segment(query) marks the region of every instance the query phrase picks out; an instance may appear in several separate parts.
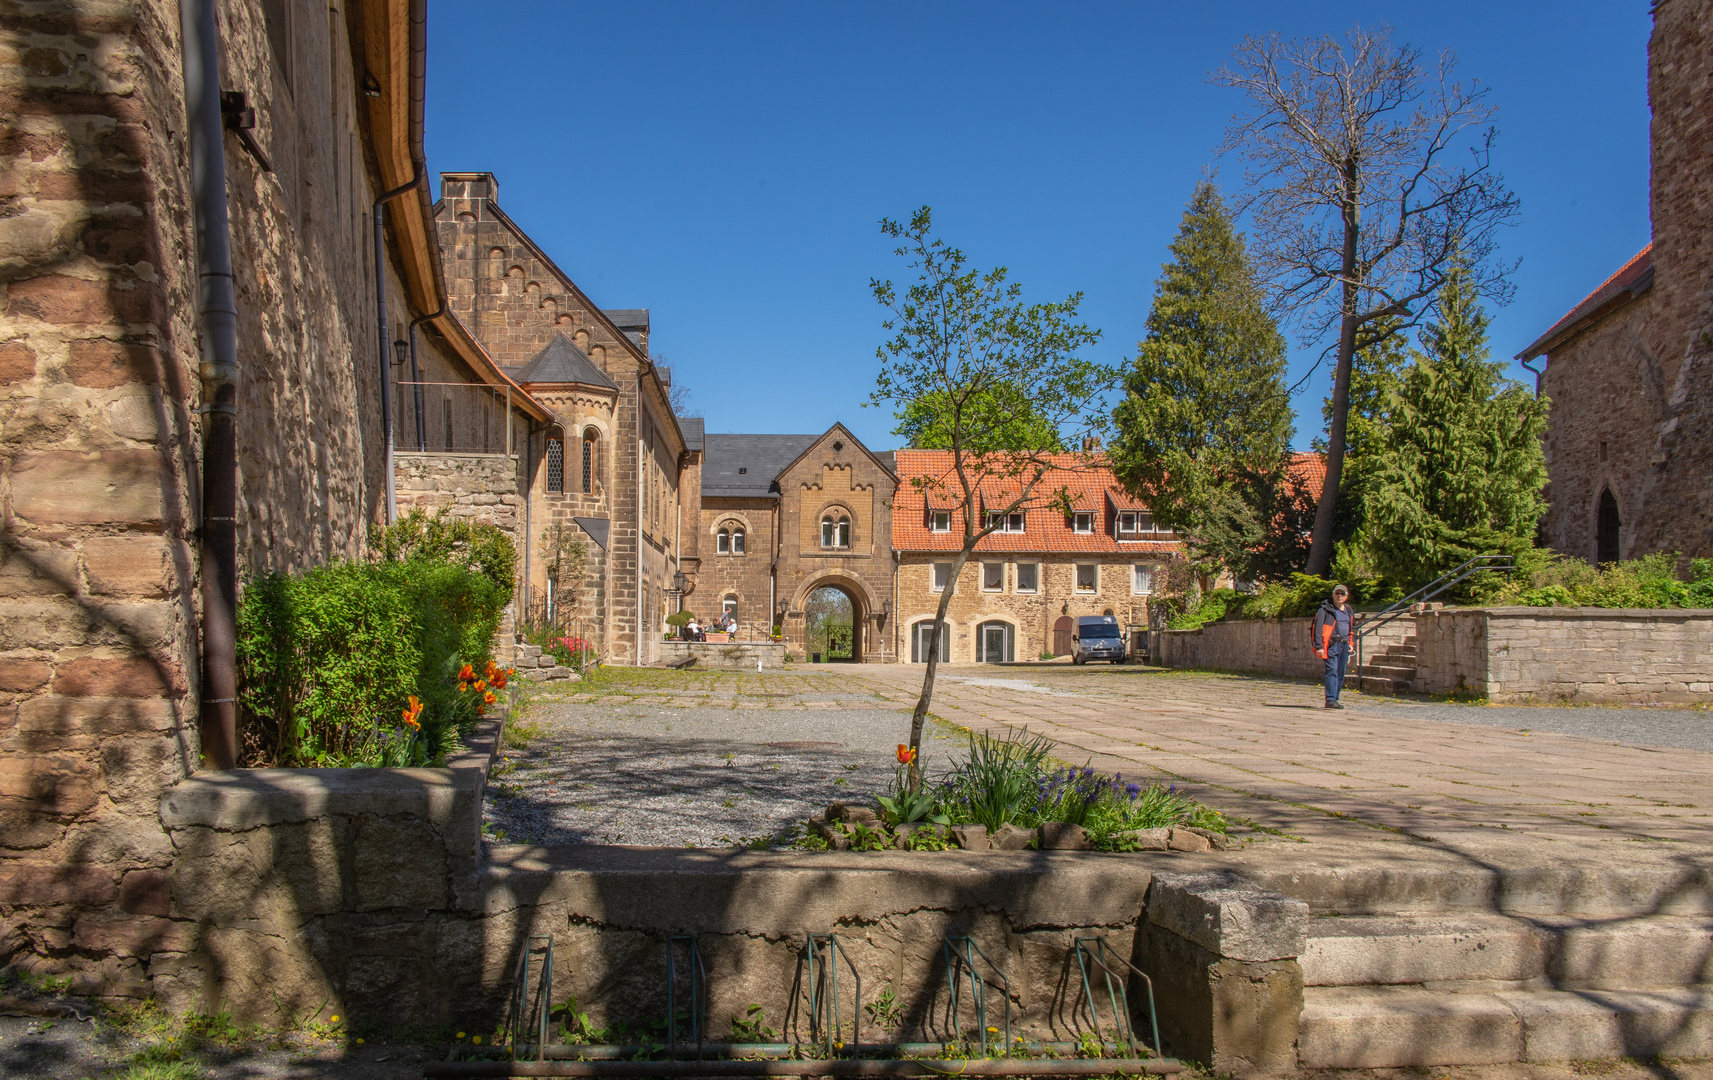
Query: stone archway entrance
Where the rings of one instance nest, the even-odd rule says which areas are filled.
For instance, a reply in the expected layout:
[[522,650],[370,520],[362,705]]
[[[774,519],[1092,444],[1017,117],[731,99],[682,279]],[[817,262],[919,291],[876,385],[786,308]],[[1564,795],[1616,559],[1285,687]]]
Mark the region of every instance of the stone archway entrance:
[[860,598],[855,591],[837,583],[830,582],[812,588],[804,603],[805,625],[805,650],[808,658],[813,662],[818,655],[823,662],[862,662],[865,612]]

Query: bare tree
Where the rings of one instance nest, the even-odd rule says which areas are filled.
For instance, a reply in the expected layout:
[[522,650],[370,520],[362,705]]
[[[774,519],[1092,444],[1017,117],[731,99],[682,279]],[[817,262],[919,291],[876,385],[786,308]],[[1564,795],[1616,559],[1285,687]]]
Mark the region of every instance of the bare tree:
[[[1017,514],[1048,505],[1070,506],[1067,484],[1053,484],[1091,455],[1054,453],[1055,446],[1036,437],[1038,425],[1057,434],[1052,443],[1094,446],[1093,433],[1106,430],[1106,394],[1117,382],[1117,372],[1075,354],[1098,340],[1101,334],[1078,321],[1080,292],[1058,302],[1026,304],[1003,266],[986,272],[967,267],[964,253],[931,234],[931,209],[922,206],[906,225],[888,219],[880,224],[885,235],[903,241],[896,251],[918,277],[902,294],[889,281],[871,280],[872,295],[890,313],[882,327],[895,335],[876,351],[882,365],[870,405],[893,404],[902,416],[926,406],[932,410],[949,456],[942,471],[911,478],[933,508],[946,512],[961,526],[962,542],[941,595],[929,647],[923,687],[912,716],[909,747],[918,751],[937,673],[940,634],[959,574],[979,542]],[[913,791],[921,785],[920,763],[912,759],[909,780]],[[1019,411],[1031,417],[1028,425],[1015,422]]]
[[1452,266],[1463,263],[1477,292],[1499,304],[1509,302],[1511,265],[1497,258],[1496,230],[1514,221],[1519,204],[1490,162],[1497,135],[1487,87],[1454,81],[1455,55],[1447,51],[1428,64],[1417,47],[1392,47],[1390,29],[1358,27],[1344,37],[1287,41],[1276,35],[1246,39],[1211,81],[1243,90],[1251,106],[1234,117],[1218,152],[1239,152],[1247,162],[1248,212],[1254,231],[1256,260],[1276,311],[1297,324],[1305,342],[1321,341],[1337,327],[1328,445],[1327,472],[1315,519],[1307,572],[1325,575],[1332,559],[1334,516],[1343,465],[1353,358],[1357,352],[1416,324],[1433,305]]

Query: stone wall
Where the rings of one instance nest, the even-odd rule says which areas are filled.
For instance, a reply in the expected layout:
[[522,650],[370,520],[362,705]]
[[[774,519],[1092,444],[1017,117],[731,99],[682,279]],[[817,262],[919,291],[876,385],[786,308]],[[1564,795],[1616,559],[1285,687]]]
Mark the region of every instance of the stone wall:
[[[772,500],[710,497],[700,501],[699,526],[695,538],[701,553],[694,594],[686,599],[684,605],[707,622],[719,617],[726,597],[733,598],[741,636],[760,637],[770,635],[778,604],[784,602],[774,594],[773,561],[777,548],[774,530],[776,507]],[[742,553],[718,552],[717,533],[722,529],[742,528],[745,533],[745,549]],[[687,545],[693,530],[687,522],[685,530]]]
[[[143,993],[150,980],[137,938],[165,911],[172,848],[154,810],[158,796],[197,767],[198,573],[194,544],[200,464],[197,297],[178,4],[155,0],[105,4],[54,0],[7,10],[0,59],[0,577],[0,961],[70,975],[106,993]],[[359,121],[353,21],[323,13],[279,23],[287,6],[232,0],[221,5],[222,86],[245,92],[271,172],[228,131],[225,152],[240,347],[238,548],[241,572],[296,569],[357,553],[385,488],[368,209],[374,196]],[[389,270],[395,312],[405,312]]]
[[785,644],[762,641],[743,641],[729,642],[715,639],[725,636],[711,633],[709,642],[668,641],[661,645],[661,663],[676,664],[693,659],[692,666],[701,669],[744,670],[782,669],[787,648]]
[[[1312,618],[1217,621],[1193,630],[1170,630],[1153,632],[1154,662],[1164,667],[1206,668],[1270,674],[1319,680],[1323,675],[1325,662],[1313,655],[1311,643]],[[1405,615],[1363,639],[1364,656],[1377,654],[1390,644],[1403,642],[1416,628]]]
[[398,510],[401,516],[418,507],[429,513],[444,511],[455,517],[498,526],[522,544],[521,498],[518,493],[519,458],[504,455],[420,453],[395,453],[394,463]]
[[1713,701],[1713,611],[1511,607],[1487,609],[1449,609],[1416,615],[1418,662],[1416,692],[1481,696],[1494,703]]

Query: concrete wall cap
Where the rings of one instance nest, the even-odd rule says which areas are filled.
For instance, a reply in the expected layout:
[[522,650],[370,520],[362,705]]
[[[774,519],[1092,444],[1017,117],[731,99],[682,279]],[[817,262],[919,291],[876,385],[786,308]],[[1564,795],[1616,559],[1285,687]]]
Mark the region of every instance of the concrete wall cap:
[[332,815],[412,815],[441,825],[451,821],[457,802],[478,798],[484,778],[481,769],[260,769],[202,773],[183,780],[160,798],[160,818],[168,829],[199,826],[234,832]]
[[1148,922],[1174,933],[1222,957],[1243,961],[1262,962],[1299,957],[1304,947],[1310,911],[1307,903],[1267,890],[1227,870],[1195,874],[1156,874],[1146,897],[1145,914]]

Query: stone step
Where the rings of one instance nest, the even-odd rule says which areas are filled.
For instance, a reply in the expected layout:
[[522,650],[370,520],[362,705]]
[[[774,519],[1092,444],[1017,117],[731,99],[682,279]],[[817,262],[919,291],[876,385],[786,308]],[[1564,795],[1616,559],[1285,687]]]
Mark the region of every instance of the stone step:
[[1713,918],[1662,916],[1590,921],[1559,918],[1523,919],[1479,911],[1438,915],[1371,915],[1320,917],[1311,921],[1301,963],[1305,985],[1320,986],[1480,983],[1548,986],[1559,989],[1666,989],[1713,983]]
[[1543,851],[1539,860],[1512,867],[1484,865],[1461,859],[1371,860],[1314,864],[1249,866],[1244,874],[1261,886],[1307,902],[1317,915],[1506,914],[1540,921],[1572,919],[1589,926],[1599,922],[1633,924],[1664,916],[1713,921],[1713,881],[1697,872],[1687,873],[1676,857],[1554,861]]
[[1367,663],[1356,668],[1356,673],[1360,676],[1365,677],[1390,679],[1395,682],[1411,683],[1415,678],[1418,670],[1412,666],[1394,666],[1376,663]]
[[1371,662],[1396,663],[1402,666],[1415,666],[1417,659],[1417,653],[1414,647],[1404,647],[1392,646],[1374,656]]
[[1399,682],[1391,679],[1357,675],[1354,680],[1357,688],[1365,693],[1388,694],[1395,694],[1409,692],[1411,684],[1407,682]]
[[1544,940],[1528,922],[1501,915],[1476,913],[1444,915],[1382,915],[1321,917],[1311,920],[1305,947],[1300,959],[1305,986],[1355,986],[1432,983],[1481,980],[1521,982],[1544,976],[1546,968]]
[[1306,989],[1299,1027],[1299,1064],[1306,1069],[1404,1068],[1642,1057],[1701,1058],[1713,1056],[1713,988],[1699,987],[1657,991],[1500,990],[1489,993],[1459,993],[1408,987],[1314,987]]

